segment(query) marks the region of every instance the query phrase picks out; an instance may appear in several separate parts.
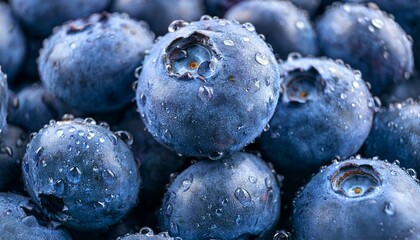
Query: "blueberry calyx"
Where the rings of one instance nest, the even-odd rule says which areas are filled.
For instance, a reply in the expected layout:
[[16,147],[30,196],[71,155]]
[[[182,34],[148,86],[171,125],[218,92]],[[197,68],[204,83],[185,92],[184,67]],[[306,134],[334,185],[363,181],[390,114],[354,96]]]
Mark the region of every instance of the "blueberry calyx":
[[334,191],[339,194],[343,195],[350,198],[356,198],[365,196],[371,194],[375,189],[381,185],[381,179],[378,172],[370,165],[362,164],[364,165],[358,165],[350,163],[341,167],[336,171],[331,179],[331,185]]
[[215,74],[220,59],[220,55],[213,46],[209,37],[203,33],[196,31],[186,37],[181,37],[176,39],[165,49],[165,53],[163,59],[167,73],[171,76],[174,76],[179,79],[186,80],[198,79],[204,82]]
[[318,71],[313,67],[312,67],[307,70],[299,69],[292,71],[285,77],[284,81],[281,86],[284,94],[282,100],[286,103],[298,103],[302,104],[311,101],[315,101],[318,99],[325,87],[325,83]]

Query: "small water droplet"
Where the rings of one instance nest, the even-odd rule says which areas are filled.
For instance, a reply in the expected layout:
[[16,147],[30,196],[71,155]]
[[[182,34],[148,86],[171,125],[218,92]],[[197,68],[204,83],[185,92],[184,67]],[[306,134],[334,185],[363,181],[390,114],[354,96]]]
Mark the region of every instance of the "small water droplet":
[[305,28],[305,26],[304,22],[300,21],[297,21],[295,24],[296,27],[301,30]]
[[114,134],[119,138],[125,143],[130,146],[132,145],[134,140],[133,141],[133,137],[130,132],[124,131],[116,131]]
[[209,157],[209,159],[213,160],[217,160],[221,159],[224,155],[224,153],[222,152],[213,152],[215,153],[211,153],[208,157]]
[[114,183],[116,180],[116,176],[111,170],[107,169],[102,172],[102,176],[105,182],[109,184]]
[[166,213],[168,216],[172,215],[173,211],[173,208],[171,204],[169,202],[166,207]]
[[247,207],[251,205],[252,201],[251,196],[248,191],[242,188],[237,188],[235,191],[234,195],[237,200],[241,203],[243,207]]
[[413,178],[416,179],[417,178],[417,174],[415,170],[411,168],[408,168],[406,171],[408,175],[409,175]]
[[347,98],[347,94],[343,93],[341,93],[340,96],[340,98],[344,100],[345,99]]
[[243,24],[242,23],[242,27],[243,27],[248,30],[248,31],[253,32],[255,31],[255,27],[252,23],[248,22],[247,22]]
[[187,178],[183,180],[181,184],[181,188],[184,192],[190,189],[191,186],[193,182],[193,177],[194,176],[191,175],[187,176]]
[[56,134],[59,138],[60,137],[62,136],[64,132],[62,128],[60,128],[56,130]]
[[200,20],[203,21],[211,20],[212,18],[212,17],[208,15],[204,15],[200,17]]
[[232,40],[228,39],[226,40],[224,40],[223,43],[227,46],[234,46],[234,42]]
[[214,94],[214,89],[212,87],[204,86],[200,86],[198,90],[198,95],[203,102],[206,102],[212,99]]
[[248,179],[251,183],[256,183],[257,182],[257,178],[253,176],[249,176]]
[[384,211],[386,214],[391,216],[395,214],[395,208],[394,204],[390,202],[386,202],[384,206]]
[[67,172],[66,176],[68,181],[72,183],[79,183],[81,179],[82,172],[81,171],[78,167],[73,167]]
[[[143,66],[141,65],[142,66],[138,66],[135,70],[134,75],[137,80],[139,78],[142,71]],[[133,89],[136,90],[137,88],[137,84],[139,83],[137,81],[135,81],[136,82],[137,82],[135,85],[134,83],[133,85]]]
[[221,216],[223,212],[222,209],[218,208],[220,209],[216,209],[215,211],[216,215],[220,217]]
[[260,52],[258,52],[257,54],[256,52],[255,59],[259,64],[260,64],[264,66],[268,64],[269,62],[269,58],[267,57],[268,56]]
[[172,21],[168,27],[168,32],[174,32],[178,30],[183,27],[187,26],[189,23],[183,20],[174,20],[173,23]]
[[371,22],[373,26],[377,28],[377,29],[381,29],[384,25],[384,22],[381,20],[377,18],[374,18]]

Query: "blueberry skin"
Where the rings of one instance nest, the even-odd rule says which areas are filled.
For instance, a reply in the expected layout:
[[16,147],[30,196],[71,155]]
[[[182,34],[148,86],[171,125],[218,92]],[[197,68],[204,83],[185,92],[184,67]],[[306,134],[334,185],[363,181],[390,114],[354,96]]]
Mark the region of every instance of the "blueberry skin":
[[121,129],[131,133],[133,138],[133,143],[131,147],[133,153],[140,166],[140,174],[142,177],[142,189],[140,195],[140,199],[143,204],[154,205],[158,204],[160,207],[160,202],[166,190],[166,186],[169,182],[171,173],[179,172],[186,168],[186,167],[189,162],[186,158],[178,156],[176,153],[170,150],[156,141],[151,134],[147,131],[145,126],[137,112],[133,110],[128,110],[122,122],[118,125],[118,129]]
[[402,167],[409,168],[413,168],[416,172],[420,172],[420,154],[418,150],[418,147],[420,143],[420,103],[409,100],[402,103],[396,103],[392,104],[387,108],[383,108],[378,112],[375,115],[372,129],[366,141],[364,149],[364,154],[369,157],[379,156],[382,159],[386,159],[390,161],[399,160]]
[[2,72],[2,68],[0,65],[0,133],[6,128],[7,122],[6,120],[7,116],[7,108],[9,101],[8,102],[9,96],[8,83],[7,76]]
[[9,193],[0,193],[0,230],[1,234],[0,239],[5,240],[9,239],[20,240],[25,240],[29,239],[38,240],[70,240],[71,236],[63,230],[49,228],[40,224],[38,219],[29,212],[34,212],[34,206],[30,203],[30,199],[20,195]]
[[7,73],[9,81],[13,81],[21,67],[23,62],[25,58],[26,50],[26,38],[21,29],[13,14],[9,4],[2,2],[0,2],[0,65],[6,75]]
[[115,0],[111,7],[111,12],[118,12],[130,14],[130,17],[146,21],[150,25],[150,29],[159,36],[166,34],[168,31],[168,26],[172,21],[180,19],[187,21],[191,21],[198,20],[204,13],[204,6],[202,0],[152,0],[154,1],[146,0]]
[[420,76],[414,74],[411,78],[406,81],[404,81],[389,88],[389,90],[382,95],[381,96],[381,101],[383,105],[388,105],[392,103],[400,103],[405,101],[411,98],[411,99],[415,99],[419,97],[420,95]]
[[266,239],[275,226],[280,215],[280,189],[275,176],[267,164],[255,155],[238,152],[217,161],[200,161],[188,168],[175,178],[164,197],[160,217],[160,225],[162,230],[168,231],[171,236],[178,236],[185,240],[216,239]]
[[140,186],[140,180],[137,164],[130,149],[123,141],[105,127],[97,124],[90,119],[75,119],[53,123],[40,130],[32,139],[28,145],[23,162],[23,177],[26,189],[36,205],[40,207],[46,215],[70,228],[78,230],[94,230],[109,226],[119,221],[136,204]]
[[163,232],[158,234],[155,234],[151,228],[147,227],[143,227],[140,231],[139,233],[133,234],[129,234],[125,236],[122,237],[118,237],[117,240],[182,240],[182,239],[177,237],[175,238],[170,237],[168,233],[167,232]]
[[204,2],[206,9],[206,13],[212,16],[216,16],[221,17],[225,16],[225,14],[230,8],[239,3],[245,0],[204,0]]
[[362,145],[367,137],[371,128],[374,111],[374,102],[368,89],[359,72],[353,70],[342,64],[329,59],[305,58],[291,58],[280,65],[281,84],[282,92],[273,117],[270,121],[270,129],[262,134],[258,142],[263,157],[272,162],[279,172],[294,173],[300,173],[299,177],[304,173],[312,173],[322,166],[328,163],[337,156],[346,158],[356,153]]
[[384,91],[388,86],[394,83],[398,83],[410,77],[413,71],[414,62],[413,58],[412,43],[402,28],[388,15],[380,10],[372,8],[359,4],[343,4],[329,8],[319,20],[316,26],[321,50],[329,57],[337,59],[341,59],[345,62],[350,64],[353,68],[358,69],[362,72],[365,80],[371,83],[372,87],[371,92],[376,95]]
[[9,124],[7,128],[0,136],[0,191],[4,191],[9,190],[16,186],[19,182],[18,178],[19,179],[21,175],[21,165],[23,157],[25,153],[26,146],[29,140],[29,137],[26,131],[19,127]]
[[294,239],[303,239],[307,240],[316,239],[379,239],[418,239],[420,232],[419,224],[420,218],[420,185],[409,175],[397,165],[378,160],[360,159],[353,159],[345,161],[333,163],[315,176],[297,196],[295,200],[293,217],[294,227]]
[[50,120],[59,120],[64,114],[69,112],[71,110],[61,102],[56,96],[45,89],[45,87],[40,84],[35,84],[24,87],[15,95],[11,96],[9,104],[8,122],[22,127],[31,132],[36,132],[41,129],[44,125],[49,123]]
[[170,26],[173,31],[161,38],[154,46],[144,62],[137,86],[136,98],[140,113],[146,126],[156,140],[183,155],[190,156],[204,157],[208,156],[213,157],[240,150],[258,136],[266,126],[274,111],[277,102],[279,91],[279,85],[278,67],[274,55],[266,44],[254,30],[253,26],[248,24],[243,26],[235,22],[223,19],[213,19],[204,15],[201,21],[188,23],[179,21]]
[[119,14],[102,13],[92,15],[88,18],[71,21],[59,28],[45,43],[40,53],[39,64],[39,70],[41,78],[46,88],[71,107],[76,108],[84,113],[100,113],[119,110],[128,104],[134,97],[131,84],[135,81],[134,70],[142,61],[146,51],[153,45],[154,35],[147,27],[145,23],[132,20]]
[[254,25],[258,33],[262,34],[266,37],[266,41],[271,44],[275,53],[279,54],[280,57],[284,59],[292,52],[298,52],[304,55],[318,55],[318,45],[315,32],[307,15],[307,13],[298,8],[290,2],[286,1],[244,1],[229,9],[225,15],[226,19],[234,19],[243,23],[249,22]]
[[365,3],[369,3],[371,2],[376,4],[383,10],[391,14],[395,17],[395,21],[399,23],[404,30],[413,38],[414,42],[414,51],[415,63],[419,71],[420,69],[420,32],[420,26],[418,22],[420,18],[420,0],[404,1],[375,0],[346,0],[343,2]]
[[290,0],[293,4],[300,8],[305,9],[310,15],[311,16],[315,16],[317,12],[321,5],[322,0]]
[[19,18],[25,27],[32,35],[40,37],[48,37],[52,32],[54,27],[58,26],[69,20],[88,16],[91,14],[104,11],[108,7],[112,0],[88,0],[90,1],[80,0],[67,1],[65,0],[51,0],[47,1],[43,0],[9,0],[10,4],[14,12]]

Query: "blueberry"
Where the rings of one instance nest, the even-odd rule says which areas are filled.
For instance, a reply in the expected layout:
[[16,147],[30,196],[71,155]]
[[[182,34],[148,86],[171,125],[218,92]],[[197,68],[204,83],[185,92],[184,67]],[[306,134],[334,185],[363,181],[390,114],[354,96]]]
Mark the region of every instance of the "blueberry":
[[135,81],[134,70],[142,61],[146,50],[152,46],[154,37],[145,24],[127,18],[118,14],[101,13],[92,15],[88,18],[71,21],[59,28],[45,43],[40,53],[39,68],[41,78],[47,89],[53,93],[65,103],[85,113],[99,113],[119,110],[128,104],[134,96],[131,84]]
[[222,19],[213,19],[204,15],[200,21],[188,23],[183,21],[177,21],[170,25],[171,32],[162,37],[154,46],[144,62],[138,83],[136,97],[139,110],[147,128],[158,141],[181,154],[190,156],[219,158],[222,154],[238,151],[258,136],[266,126],[274,111],[277,102],[279,91],[279,80],[277,63],[274,55],[267,45],[258,35],[252,25],[247,24],[241,25],[233,21]]
[[131,133],[133,137],[133,143],[131,147],[135,157],[141,166],[140,170],[140,174],[142,177],[142,190],[140,196],[143,205],[148,204],[147,208],[156,205],[160,205],[159,201],[163,196],[166,190],[166,186],[169,182],[171,174],[182,170],[186,167],[188,162],[186,158],[179,156],[174,152],[165,147],[156,141],[150,133],[146,130],[145,126],[137,112],[130,110],[125,115],[124,120],[118,125],[118,129],[122,129]]
[[200,161],[188,168],[175,178],[164,197],[160,217],[160,223],[161,229],[168,231],[171,236],[178,236],[185,240],[194,239],[254,239],[258,237],[264,239],[271,233],[280,215],[280,189],[276,178],[267,164],[255,155],[239,152],[223,158],[219,161]]
[[234,5],[243,1],[245,0],[204,0],[204,3],[206,7],[206,13],[212,16],[214,16],[223,17],[227,11],[229,9],[234,6]]
[[371,128],[375,104],[368,89],[359,72],[351,69],[341,63],[329,59],[305,58],[299,58],[295,59],[293,54],[290,59],[280,65],[281,84],[282,92],[275,113],[269,124],[270,129],[262,134],[258,142],[263,156],[277,167],[281,173],[292,173],[297,177],[301,177],[305,174],[314,172],[320,167],[328,163],[337,156],[342,158],[346,158],[356,153],[362,145],[367,137]]
[[420,97],[420,76],[416,75],[414,75],[409,79],[398,84],[394,85],[388,89],[385,93],[381,95],[381,100],[383,104],[386,104],[402,102],[408,99],[414,99],[418,98],[419,95]]
[[6,120],[7,114],[7,110],[9,94],[7,79],[7,77],[2,71],[1,65],[0,67],[0,133],[4,130],[7,124]]
[[375,115],[373,126],[365,145],[364,151],[365,155],[369,157],[378,156],[382,159],[386,159],[390,161],[398,160],[404,168],[413,168],[415,171],[420,172],[420,153],[418,149],[418,146],[420,142],[420,103],[409,100],[405,101],[407,102],[391,104],[388,108],[384,108]]
[[2,2],[0,2],[0,65],[5,74],[7,74],[10,81],[14,80],[20,69],[24,60],[26,52],[26,38],[21,29],[13,14],[9,4]]
[[147,227],[143,227],[138,234],[131,234],[121,237],[117,238],[117,240],[181,240],[181,238],[171,238],[167,232],[163,232],[158,234],[155,234],[151,228]]
[[385,90],[388,86],[394,83],[398,83],[410,77],[413,70],[413,58],[412,43],[407,35],[401,27],[388,15],[380,10],[359,4],[342,4],[331,8],[321,17],[316,26],[319,38],[320,47],[327,56],[334,58],[341,59],[352,66],[352,67],[361,71],[366,81],[370,82],[372,86],[372,93],[379,94]]
[[311,16],[315,16],[322,2],[322,0],[289,0],[296,6],[306,10],[310,15]]
[[6,130],[1,134],[0,139],[0,191],[10,190],[16,186],[20,183],[18,179],[20,179],[21,172],[20,170],[22,161],[29,138],[28,134],[22,129],[18,127],[9,124]]
[[[96,125],[93,119],[75,119],[54,122],[39,131],[32,139],[28,145],[23,162],[23,176],[26,189],[34,202],[41,208],[46,215],[70,228],[80,230],[94,230],[109,226],[119,221],[136,203],[139,191],[140,183],[138,168],[130,149],[117,135],[111,132],[103,125]],[[129,135],[121,133],[121,137],[130,143]]]
[[198,20],[204,13],[204,6],[202,0],[152,0],[154,1],[146,0],[116,0],[112,3],[111,11],[128,13],[132,18],[144,20],[150,25],[151,30],[159,36],[166,34],[168,30],[167,26],[174,20],[182,19],[189,21]]
[[70,110],[53,94],[49,92],[41,84],[35,84],[22,88],[17,95],[11,97],[9,104],[8,122],[21,126],[31,132],[36,132],[39,130],[52,119],[57,120]]
[[410,34],[414,41],[414,49],[415,62],[418,70],[420,70],[420,27],[419,23],[420,15],[420,5],[418,1],[400,1],[378,0],[345,0],[345,2],[368,3],[374,3],[378,5],[381,9],[391,14],[395,17],[395,21],[399,23],[404,30],[409,34]]
[[39,221],[33,213],[35,209],[28,198],[16,194],[8,193],[0,193],[0,225],[1,239],[28,240],[26,239],[39,240],[43,240],[47,239],[52,240],[70,240],[71,238],[69,234],[63,230],[59,229],[53,229],[51,223],[50,226],[42,226]]
[[91,0],[87,1],[83,0],[75,0],[71,1],[63,0],[46,1],[42,0],[11,0],[9,1],[14,12],[19,18],[29,32],[33,35],[41,37],[46,37],[50,35],[54,27],[58,26],[69,20],[87,16],[94,13],[104,11],[110,4],[111,0]]
[[295,200],[293,217],[294,227],[294,239],[344,239],[418,239],[420,232],[419,224],[420,220],[420,185],[409,175],[398,166],[380,160],[358,159],[334,163],[323,170],[312,179],[297,196]]
[[299,52],[305,55],[310,54],[315,56],[318,52],[318,45],[315,32],[308,17],[305,12],[299,9],[291,3],[287,1],[244,1],[229,9],[225,16],[228,19],[234,19],[244,23],[249,22],[253,24],[259,33],[264,34],[268,43],[270,43],[275,53],[278,53],[281,58],[287,58],[288,54],[292,52]]

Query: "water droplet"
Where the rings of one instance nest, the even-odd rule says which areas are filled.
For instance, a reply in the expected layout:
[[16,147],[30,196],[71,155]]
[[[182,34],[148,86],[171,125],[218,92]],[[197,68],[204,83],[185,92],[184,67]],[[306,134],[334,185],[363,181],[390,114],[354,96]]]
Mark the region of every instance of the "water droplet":
[[154,236],[154,233],[152,229],[148,227],[144,227],[140,229],[139,233],[142,235],[149,237]]
[[247,207],[251,205],[252,201],[251,196],[248,191],[242,188],[237,188],[235,191],[234,195],[237,200],[241,203],[243,207]]
[[171,231],[173,234],[177,234],[178,232],[178,225],[176,223],[172,222],[170,222],[170,227]]
[[198,95],[203,102],[207,102],[207,101],[211,100],[214,94],[214,89],[212,87],[204,86],[200,86],[198,90]]
[[390,202],[386,202],[384,206],[384,211],[386,214],[391,216],[395,214],[395,208],[394,204]]
[[191,175],[187,176],[187,178],[183,180],[181,184],[181,188],[184,192],[190,189],[191,186],[193,182],[193,177],[194,176]]
[[10,157],[14,156],[13,155],[13,151],[11,147],[7,146],[1,146],[0,149],[0,154],[6,154]]
[[340,98],[344,100],[345,99],[347,98],[347,94],[343,93],[341,93],[340,96]]
[[234,42],[232,40],[226,39],[228,40],[224,40],[223,43],[228,46],[234,46]]
[[183,27],[187,26],[189,23],[183,20],[174,20],[173,23],[172,21],[168,27],[168,32],[174,32],[178,30]]
[[300,53],[296,52],[292,52],[288,54],[287,59],[289,61],[296,60],[302,57],[302,55]]
[[221,159],[224,155],[224,153],[222,152],[215,152],[211,153],[208,157],[209,157],[209,159],[213,160],[217,160]]
[[413,178],[416,179],[417,178],[417,174],[415,170],[411,168],[408,168],[406,171],[408,175],[409,175]]
[[200,20],[203,21],[211,20],[212,18],[212,17],[208,15],[204,15],[200,17]]
[[243,27],[249,31],[251,32],[255,31],[255,26],[251,23],[249,22],[245,22],[247,23],[242,24],[242,28]]
[[251,183],[256,183],[257,182],[257,178],[253,176],[249,176],[248,179]]
[[116,177],[114,173],[111,170],[107,169],[102,172],[102,176],[105,182],[109,184],[114,183],[116,181]]
[[168,216],[172,215],[173,211],[173,208],[171,204],[169,203],[168,202],[166,209],[166,213]]
[[73,41],[70,45],[71,50],[72,49],[75,49],[77,47],[77,43],[76,45]]
[[134,140],[133,141],[133,137],[130,132],[124,131],[116,131],[114,134],[119,138],[125,143],[130,146],[132,145]]
[[304,22],[300,21],[297,21],[295,24],[296,27],[301,30],[305,28],[305,26]]
[[243,37],[243,41],[245,42],[249,42],[251,40],[247,37]]
[[[135,69],[134,75],[137,80],[139,78],[142,71],[143,66],[142,65],[138,67]],[[139,82],[135,81],[136,84],[133,83],[133,90],[136,90],[137,89],[137,85],[138,83]]]
[[220,217],[221,216],[223,212],[222,209],[216,209],[215,211],[216,215]]
[[79,183],[81,179],[81,174],[82,174],[81,170],[77,167],[73,167],[67,172],[66,176],[68,181],[72,183]]
[[380,29],[384,26],[384,22],[381,20],[377,18],[376,18],[371,21],[372,25],[378,29]]
[[268,178],[265,178],[265,184],[268,189],[272,189],[272,183],[270,179],[271,178],[266,177]]
[[255,59],[259,64],[266,66],[264,65],[267,65],[269,62],[269,58],[267,57],[268,56],[260,52],[258,52],[257,54],[256,52]]
[[60,128],[56,130],[56,134],[59,138],[60,137],[62,136],[64,132],[63,129]]

